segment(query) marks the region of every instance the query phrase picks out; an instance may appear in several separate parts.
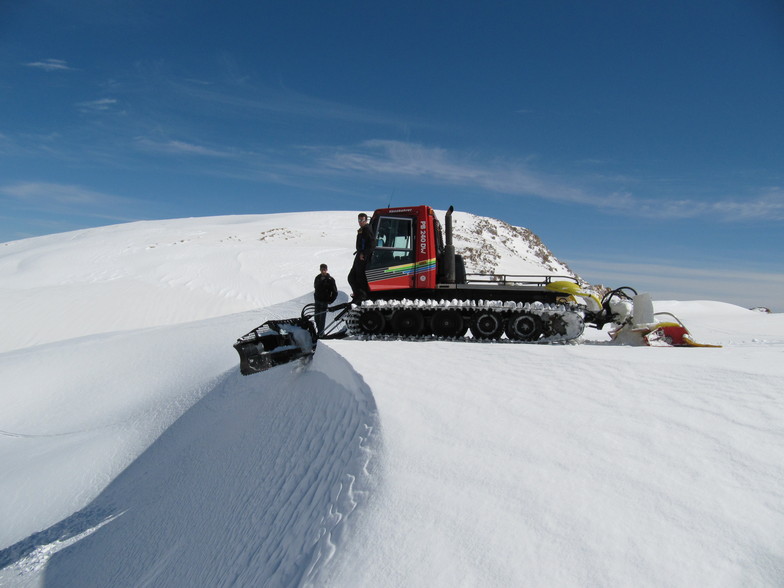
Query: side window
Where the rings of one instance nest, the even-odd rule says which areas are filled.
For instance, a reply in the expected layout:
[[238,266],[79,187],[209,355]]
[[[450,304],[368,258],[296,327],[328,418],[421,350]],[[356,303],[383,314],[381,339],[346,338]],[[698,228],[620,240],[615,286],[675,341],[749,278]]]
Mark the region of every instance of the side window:
[[371,267],[385,267],[414,262],[413,247],[413,223],[411,218],[380,217],[376,231],[377,245],[372,258]]

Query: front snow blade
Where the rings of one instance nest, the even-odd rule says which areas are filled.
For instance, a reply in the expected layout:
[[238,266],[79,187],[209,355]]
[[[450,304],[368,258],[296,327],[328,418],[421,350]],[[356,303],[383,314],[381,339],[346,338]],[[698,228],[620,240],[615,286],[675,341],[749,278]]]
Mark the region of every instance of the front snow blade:
[[243,375],[254,374],[297,359],[313,355],[317,344],[316,332],[312,322],[308,318],[301,317],[291,319],[269,320],[238,339],[234,346],[240,357],[240,370]]

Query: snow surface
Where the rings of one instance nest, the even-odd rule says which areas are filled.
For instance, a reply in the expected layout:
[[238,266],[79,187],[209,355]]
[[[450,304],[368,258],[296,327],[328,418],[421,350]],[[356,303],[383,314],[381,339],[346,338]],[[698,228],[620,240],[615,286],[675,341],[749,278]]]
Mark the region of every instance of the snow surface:
[[[724,345],[719,350],[612,346],[605,333],[589,329],[579,345],[525,345],[430,342],[321,341],[313,360],[242,378],[232,342],[266,319],[296,316],[309,298],[319,262],[327,262],[342,291],[351,260],[355,213],[332,212],[192,219],[134,223],[0,244],[0,547],[0,586],[781,586],[784,582],[784,315],[755,312],[719,302],[656,301],[656,309],[677,314],[700,342]],[[538,267],[500,253],[499,271],[542,274]]]

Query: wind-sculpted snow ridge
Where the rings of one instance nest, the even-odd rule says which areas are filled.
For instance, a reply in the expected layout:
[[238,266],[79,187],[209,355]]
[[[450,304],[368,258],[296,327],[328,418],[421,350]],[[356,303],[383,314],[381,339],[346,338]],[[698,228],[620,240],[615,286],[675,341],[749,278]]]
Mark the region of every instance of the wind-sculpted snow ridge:
[[371,474],[372,458],[377,450],[377,415],[373,396],[361,377],[333,351],[325,347],[308,365],[290,364],[247,379],[234,370],[226,374],[211,392],[189,410],[87,507],[53,527],[0,551],[0,567],[15,567],[20,577],[29,577],[33,567],[45,565],[45,586],[123,586],[140,585],[219,586],[318,586],[321,572],[337,554],[351,516],[367,497],[375,477]]

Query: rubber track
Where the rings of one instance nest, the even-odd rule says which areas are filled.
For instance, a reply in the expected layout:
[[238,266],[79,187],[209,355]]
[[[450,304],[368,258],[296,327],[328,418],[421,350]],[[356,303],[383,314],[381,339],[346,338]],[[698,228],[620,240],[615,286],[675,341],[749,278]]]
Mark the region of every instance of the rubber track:
[[[346,324],[349,337],[362,340],[396,340],[419,341],[441,340],[486,343],[538,344],[549,343],[566,343],[577,338],[583,333],[584,327],[583,317],[579,307],[556,304],[503,302],[499,301],[415,301],[404,300],[400,301],[364,301],[361,306],[353,306],[344,319]],[[359,328],[359,317],[365,312],[372,310],[380,310],[388,317],[397,310],[410,308],[429,313],[438,310],[457,310],[470,321],[477,315],[484,312],[501,313],[503,321],[517,311],[538,316],[546,326],[557,318],[563,319],[566,329],[566,334],[556,334],[533,341],[511,340],[504,335],[499,339],[477,339],[468,333],[462,337],[438,337],[434,335],[406,336],[387,332],[375,335],[366,333]]]

